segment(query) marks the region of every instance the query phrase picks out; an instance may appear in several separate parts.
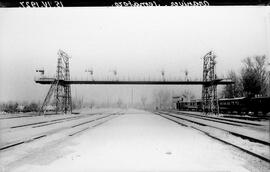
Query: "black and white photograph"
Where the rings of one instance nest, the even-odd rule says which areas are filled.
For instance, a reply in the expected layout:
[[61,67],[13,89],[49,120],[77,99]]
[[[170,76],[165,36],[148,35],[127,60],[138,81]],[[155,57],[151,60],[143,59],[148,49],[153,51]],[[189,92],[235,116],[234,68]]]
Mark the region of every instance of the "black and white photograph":
[[116,1],[106,6],[100,5],[91,5],[81,2],[76,6],[67,5],[62,1],[20,1],[16,3],[0,2],[0,172],[180,172],[270,172],[270,7],[268,3],[253,5],[211,5],[211,1],[189,1],[167,2],[168,5],[159,5],[160,1],[138,2],[133,1],[121,2]]

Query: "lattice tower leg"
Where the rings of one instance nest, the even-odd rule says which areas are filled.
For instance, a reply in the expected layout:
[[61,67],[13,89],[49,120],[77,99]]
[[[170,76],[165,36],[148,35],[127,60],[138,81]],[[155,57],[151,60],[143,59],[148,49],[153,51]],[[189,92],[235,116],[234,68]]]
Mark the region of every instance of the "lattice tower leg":
[[46,109],[45,109],[49,103],[52,96],[55,91],[58,84],[58,82],[56,79],[51,85],[49,90],[40,109],[39,114],[40,116],[42,113],[45,114]]
[[210,50],[210,52],[206,54],[203,58],[203,81],[208,82],[211,84],[209,85],[203,85],[202,90],[202,99],[203,103],[202,104],[203,112],[206,114],[210,112],[213,113],[219,113],[218,103],[217,96],[217,85],[215,85],[212,83],[210,83],[216,79],[215,68],[215,64],[216,64],[215,60],[216,56]]

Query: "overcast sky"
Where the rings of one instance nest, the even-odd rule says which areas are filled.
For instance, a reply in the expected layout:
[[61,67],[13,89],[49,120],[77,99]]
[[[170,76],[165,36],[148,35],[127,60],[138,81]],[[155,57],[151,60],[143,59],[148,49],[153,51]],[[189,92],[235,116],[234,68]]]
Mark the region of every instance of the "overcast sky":
[[[160,72],[163,68],[167,77],[184,79],[184,70],[188,70],[190,79],[202,79],[202,57],[212,49],[217,56],[217,76],[222,77],[230,70],[240,71],[242,59],[248,56],[265,55],[269,57],[270,43],[270,8],[261,6],[255,7],[225,7],[176,7],[122,8],[113,7],[95,8],[29,9],[0,9],[0,101],[22,101],[43,100],[49,87],[34,83],[35,69],[44,68],[46,75],[54,75],[56,70],[57,54],[58,49],[62,49],[73,57],[70,62],[71,77],[75,78],[86,79],[85,69],[90,68],[94,69],[95,78],[112,76],[111,70],[117,69],[119,77],[142,78],[160,78]],[[82,97],[86,100],[102,100],[106,98],[112,100],[120,98],[129,100],[132,86],[102,86],[81,85],[72,87],[72,97]],[[151,96],[153,90],[162,87],[156,86],[134,86],[134,99],[138,101],[141,95]],[[186,89],[191,89],[198,98],[201,93],[201,86],[188,87],[184,86],[175,87],[170,85],[169,89],[176,94]]]

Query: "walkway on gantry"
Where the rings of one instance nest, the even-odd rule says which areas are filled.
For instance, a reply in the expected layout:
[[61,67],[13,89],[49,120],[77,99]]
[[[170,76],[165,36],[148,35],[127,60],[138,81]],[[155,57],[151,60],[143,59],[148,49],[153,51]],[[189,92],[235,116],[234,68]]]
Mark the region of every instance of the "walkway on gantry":
[[[161,81],[153,80],[147,80],[149,81],[141,80],[95,80],[59,80],[59,84],[79,84],[106,85],[213,85],[211,84],[220,85],[225,85],[234,83],[230,80],[222,79],[216,79],[212,81],[190,81],[170,80]],[[56,79],[54,78],[39,78],[35,80],[36,83],[43,84],[52,84],[52,82]]]

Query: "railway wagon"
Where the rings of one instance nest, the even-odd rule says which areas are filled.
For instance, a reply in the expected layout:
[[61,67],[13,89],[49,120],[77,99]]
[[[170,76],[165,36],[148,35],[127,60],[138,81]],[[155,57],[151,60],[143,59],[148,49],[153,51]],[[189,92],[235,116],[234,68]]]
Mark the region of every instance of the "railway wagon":
[[182,110],[193,111],[202,111],[202,101],[200,100],[192,100],[189,102],[178,101],[176,106],[178,110]]
[[189,110],[189,105],[188,107],[189,102],[178,101],[177,104],[177,109],[180,110]]
[[[257,115],[261,112],[264,116],[265,115],[270,112],[270,97],[249,98],[244,97],[241,97],[237,98],[223,98],[218,100],[219,110],[222,113],[237,114],[241,115],[242,114],[247,114],[251,113],[255,115]],[[195,111],[202,111],[202,101],[200,100],[193,100],[189,102],[187,102],[177,101],[177,106],[176,106],[178,110]]]
[[248,103],[247,106],[248,106],[250,111],[254,113],[256,116],[259,112],[265,115],[270,112],[270,97],[260,97],[258,98],[251,98]]
[[236,114],[248,113],[248,109],[249,110],[247,105],[248,101],[248,99],[244,97],[239,97],[241,98],[226,98],[220,99],[218,100],[219,108],[219,112],[224,113],[231,113],[229,114],[238,113]]
[[193,111],[202,111],[202,100],[191,100],[190,105],[189,103],[189,108]]
[[242,98],[221,99],[219,99],[219,111],[222,113],[229,113],[234,114],[232,113],[243,114],[247,114],[251,113],[255,115],[257,115],[261,112],[264,116],[265,115],[270,112],[270,97],[266,97],[250,98],[240,97]]

